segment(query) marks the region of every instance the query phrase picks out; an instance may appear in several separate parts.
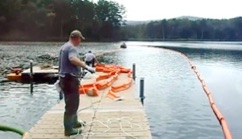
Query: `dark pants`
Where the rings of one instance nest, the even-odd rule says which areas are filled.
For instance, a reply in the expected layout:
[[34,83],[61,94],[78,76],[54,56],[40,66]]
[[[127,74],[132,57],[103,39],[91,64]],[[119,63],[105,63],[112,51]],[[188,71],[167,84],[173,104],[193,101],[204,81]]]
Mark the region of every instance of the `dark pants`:
[[64,126],[65,130],[69,131],[73,129],[73,128],[77,123],[78,121],[77,112],[79,105],[79,82],[78,78],[74,77],[70,75],[66,75],[63,79],[63,77],[60,78],[60,86],[64,95],[65,104],[64,121]]
[[95,60],[94,59],[90,61],[85,61],[86,65],[94,67],[95,65]]

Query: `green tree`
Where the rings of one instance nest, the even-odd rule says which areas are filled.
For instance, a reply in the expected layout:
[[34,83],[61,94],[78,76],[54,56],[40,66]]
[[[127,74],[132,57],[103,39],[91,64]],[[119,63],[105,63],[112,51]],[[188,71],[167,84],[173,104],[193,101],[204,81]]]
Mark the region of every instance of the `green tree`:
[[0,35],[5,35],[8,31],[12,29],[11,27],[15,25],[16,17],[17,17],[17,13],[19,13],[20,12],[21,2],[20,0],[0,0]]
[[123,16],[125,12],[125,8],[117,3],[112,1],[100,0],[96,3],[95,10],[96,16],[95,14],[95,19],[101,26],[101,27],[99,31],[100,38],[110,38],[117,37],[117,33],[124,21],[123,18]]
[[94,28],[95,27],[93,27],[95,23],[94,19],[95,15],[95,4],[87,0],[74,0],[70,3],[72,3],[72,8],[73,8],[76,15],[74,16],[76,17],[74,23],[75,21],[75,28],[82,30],[84,33],[85,31],[85,36],[89,37],[93,37],[95,33]]
[[55,15],[54,22],[54,31],[57,31],[59,34],[59,36],[61,39],[65,36],[63,35],[67,35],[67,32],[65,32],[65,27],[69,25],[67,24],[72,20],[70,19],[75,18],[75,14],[73,14],[73,9],[71,7],[70,0],[53,0],[53,11]]

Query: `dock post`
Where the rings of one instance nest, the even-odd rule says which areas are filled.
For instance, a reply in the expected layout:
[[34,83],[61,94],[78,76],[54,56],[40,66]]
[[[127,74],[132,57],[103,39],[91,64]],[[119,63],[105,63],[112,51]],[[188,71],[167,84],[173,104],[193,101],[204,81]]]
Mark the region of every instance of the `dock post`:
[[144,92],[144,78],[141,78],[140,81],[140,99],[143,106],[144,104],[144,98],[145,100]]
[[135,82],[136,74],[136,66],[134,62],[132,69],[132,73],[133,79]]
[[30,76],[29,74],[30,78],[30,92],[32,96],[33,92],[33,62],[31,59],[30,64]]

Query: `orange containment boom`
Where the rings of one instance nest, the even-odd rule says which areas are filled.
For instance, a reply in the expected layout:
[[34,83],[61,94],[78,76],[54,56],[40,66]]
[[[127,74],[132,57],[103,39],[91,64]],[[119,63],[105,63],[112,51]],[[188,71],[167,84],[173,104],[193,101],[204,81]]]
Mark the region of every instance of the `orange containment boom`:
[[133,77],[131,70],[128,74],[128,77],[131,78],[132,78],[132,75]]
[[111,99],[114,99],[112,100],[120,98],[119,94],[118,96],[116,92],[115,94],[112,90],[109,90],[107,96],[108,97]]
[[95,70],[98,72],[103,72],[104,68],[105,67],[97,66],[96,66]]
[[201,76],[201,75],[196,67],[188,57],[184,54],[180,52],[169,49],[166,50],[173,51],[180,54],[187,59],[190,65],[197,77],[201,84],[203,89],[207,96],[211,107],[220,124],[222,128],[225,139],[232,139],[232,136],[226,121],[224,117],[216,105],[213,99],[211,91],[209,91],[209,90],[206,86],[206,84],[204,80]]
[[132,82],[132,78],[128,78],[128,79],[127,83],[120,85],[112,86],[111,89],[113,92],[119,92],[127,89],[131,86]]
[[110,77],[109,79],[99,81],[94,85],[96,86],[98,90],[102,90],[107,88],[111,86],[117,79],[118,78],[118,74],[115,75]]
[[122,68],[120,70],[121,73],[128,73],[132,71],[130,69]]
[[95,85],[93,84],[87,84],[85,85],[80,85],[79,89],[79,93],[82,94],[87,94],[89,96],[98,96],[98,91]]
[[96,86],[98,90],[102,90],[107,88],[109,86],[107,84],[109,83],[105,80],[102,80],[98,82],[94,85]]
[[104,75],[99,75],[99,76],[96,80],[96,81],[105,80],[103,79],[108,79],[111,75],[112,74],[102,74]]
[[[80,85],[79,90],[80,94],[86,94],[89,96],[98,96],[98,90],[103,90],[108,88],[111,87],[108,92],[106,96],[112,99],[118,99],[121,97],[115,93],[118,92],[128,89],[132,84],[133,79],[131,78],[132,76],[132,72],[130,69],[119,66],[113,65],[96,64],[96,71],[105,73],[100,75],[96,78],[96,82],[95,83]],[[119,85],[113,85],[113,83],[117,80],[120,73],[127,74],[127,82],[123,84]]]

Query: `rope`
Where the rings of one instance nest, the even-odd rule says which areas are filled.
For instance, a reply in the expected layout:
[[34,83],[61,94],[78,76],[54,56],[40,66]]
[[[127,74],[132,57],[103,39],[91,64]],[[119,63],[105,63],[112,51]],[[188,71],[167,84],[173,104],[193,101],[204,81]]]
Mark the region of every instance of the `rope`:
[[105,54],[114,53],[120,51],[122,51],[122,49],[114,49],[112,50],[100,53],[98,53],[97,52],[96,57],[99,57]]
[[224,117],[216,105],[212,96],[212,94],[207,87],[203,77],[201,75],[197,68],[193,63],[192,60],[191,60],[184,54],[180,52],[174,50],[163,48],[163,49],[175,52],[179,54],[185,58],[186,59],[187,59],[190,65],[192,70],[193,70],[201,84],[205,94],[207,95],[210,105],[214,113],[222,128],[222,129],[225,139],[232,139],[232,136],[230,130]]
[[[123,127],[122,124],[126,122],[131,127],[129,128],[133,128],[133,124],[134,125],[140,128],[141,130],[141,126],[137,124],[135,124],[131,122],[132,120],[132,118],[128,117],[123,117],[119,118],[109,119],[108,118],[107,123],[111,124],[114,120],[115,121],[119,122],[119,125],[122,132],[128,136],[132,138],[136,139],[136,137],[126,132]],[[124,120],[127,119],[129,120]]]
[[[123,127],[123,124],[126,123],[132,128],[135,126],[139,127],[141,130],[141,126],[137,124],[131,122],[132,120],[132,118],[128,117],[123,117],[119,118],[110,118],[105,121],[107,122],[103,122],[99,120],[94,120],[88,123],[86,123],[84,127],[88,126],[88,125],[92,126],[95,123],[99,123],[105,127],[106,127],[106,130],[102,131],[104,132],[98,133],[91,132],[91,128],[88,132],[84,133],[82,133],[78,132],[74,137],[82,136],[84,139],[93,136],[100,134],[104,134],[108,132],[111,128],[110,129],[109,124],[113,124],[111,123],[116,122],[118,123],[121,130],[124,134],[131,138],[136,139],[137,139],[136,137],[126,132]],[[84,108],[78,110],[78,112],[79,112],[85,109],[88,109],[94,106],[92,105],[95,104],[91,99],[91,98],[88,97],[88,99],[89,99],[91,103],[90,106],[88,106]],[[106,90],[102,90],[104,91],[101,93],[101,98],[105,97],[104,96],[104,92]],[[95,109],[94,114],[93,118],[94,117],[95,117],[97,112]],[[101,102],[101,100],[100,100],[95,103]],[[84,89],[84,94],[86,94],[85,90]],[[82,131],[86,128],[84,128],[80,130],[82,130]],[[96,108],[97,110],[98,106],[98,104]],[[81,85],[83,88],[82,82]]]
[[[90,132],[85,133],[81,133],[81,135],[79,131],[74,137],[82,136],[83,138],[83,139],[87,138],[91,136],[92,136],[96,135],[94,133],[89,131]],[[89,124],[90,126],[94,123],[98,123],[97,122],[105,126],[106,128],[107,126],[107,130],[106,130],[102,133],[105,133],[109,130],[111,129],[106,125],[100,121],[96,120],[85,124],[84,127],[88,126]],[[92,108],[94,103],[93,102],[91,99],[92,98],[87,97],[90,102],[91,102],[90,106],[88,106],[78,110],[78,113],[83,110],[87,109]],[[94,116],[95,118],[96,111],[94,112]],[[103,97],[104,92],[103,90],[102,95]],[[95,102],[97,103],[101,101],[100,99],[99,101]],[[85,90],[84,89],[84,94],[86,94]],[[80,83],[82,87],[83,87],[82,83]],[[82,130],[82,131],[86,128],[84,128],[80,130]]]
[[[92,98],[87,97],[90,102],[90,105],[86,107],[80,109],[76,112],[79,113],[79,112],[84,110],[87,109],[94,107],[93,106],[93,104],[101,102],[99,101],[98,101],[94,103],[91,99]],[[83,87],[82,80],[83,82],[83,78],[81,81],[80,79],[80,83],[81,87]],[[86,94],[85,90],[84,89],[84,94]]]
[[[91,132],[83,133],[79,134],[80,132],[76,135],[72,137],[76,137],[81,136],[85,139],[86,138],[92,137],[90,136],[100,135],[104,134],[111,130],[110,126],[109,125],[115,122],[117,122],[118,123],[121,130],[124,134],[131,138],[136,139],[138,138],[128,133],[124,130],[123,125],[125,123],[129,125],[131,127],[129,128],[134,128],[134,126],[135,126],[141,129],[142,131],[142,129],[141,125],[136,124],[131,122],[133,119],[129,117],[122,117],[120,118],[112,118],[108,119],[104,122],[103,122],[99,120],[95,120],[86,124],[85,123],[85,127],[89,125],[93,125],[93,123],[99,123],[105,127],[106,127],[106,130],[102,131],[104,132],[98,133]],[[84,128],[82,129],[80,130],[82,130],[86,129]]]

